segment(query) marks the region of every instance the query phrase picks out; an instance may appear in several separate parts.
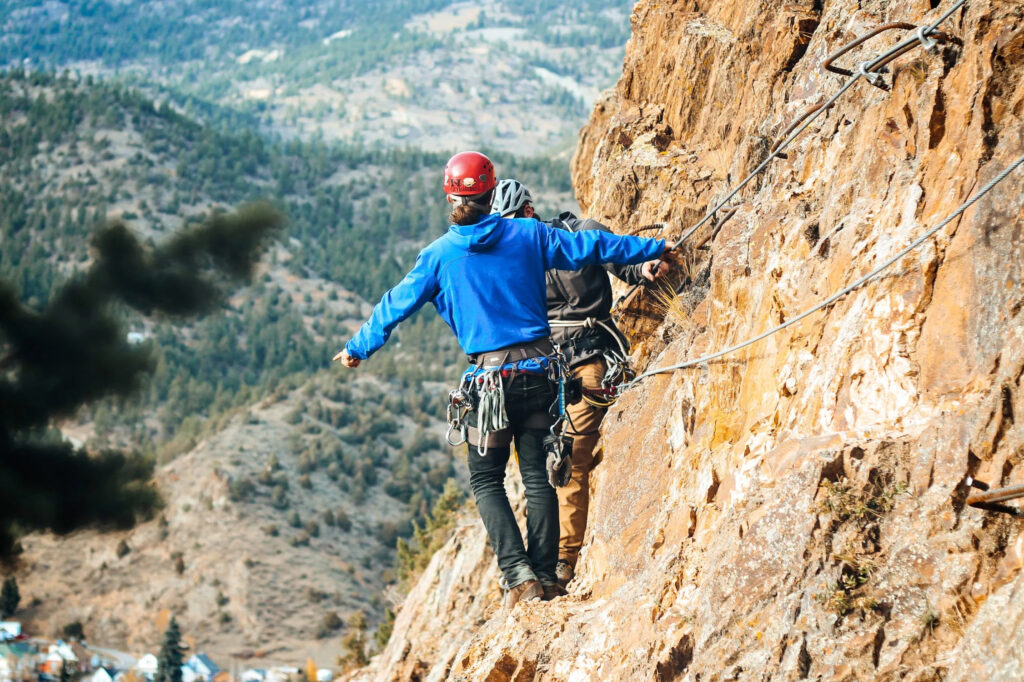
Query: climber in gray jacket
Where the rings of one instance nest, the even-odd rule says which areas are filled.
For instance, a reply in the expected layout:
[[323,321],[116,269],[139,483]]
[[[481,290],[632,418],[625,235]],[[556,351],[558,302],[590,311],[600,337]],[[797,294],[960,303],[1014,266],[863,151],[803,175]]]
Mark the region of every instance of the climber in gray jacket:
[[[572,479],[566,486],[558,488],[560,537],[556,574],[562,587],[572,579],[586,528],[589,505],[589,475],[601,458],[595,451],[599,435],[599,428],[610,402],[594,394],[606,387],[610,364],[624,366],[629,343],[611,320],[612,292],[608,272],[630,285],[654,281],[668,272],[671,267],[658,259],[635,265],[590,265],[578,270],[549,270],[546,274],[548,315],[553,340],[567,355],[572,369],[590,395],[580,402],[566,407],[573,428]],[[491,211],[507,218],[537,218],[529,190],[515,179],[499,181]],[[564,212],[548,223],[552,228],[576,232],[588,230],[611,231],[608,227],[592,219],[581,220],[570,212]]]

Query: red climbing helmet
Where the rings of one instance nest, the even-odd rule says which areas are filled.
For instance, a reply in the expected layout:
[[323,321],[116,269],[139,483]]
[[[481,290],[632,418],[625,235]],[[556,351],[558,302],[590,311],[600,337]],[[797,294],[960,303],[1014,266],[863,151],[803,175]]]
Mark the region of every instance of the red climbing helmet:
[[466,151],[455,155],[447,162],[444,173],[444,192],[449,195],[464,196],[473,196],[482,194],[494,188],[497,183],[493,164],[485,155],[472,151]]

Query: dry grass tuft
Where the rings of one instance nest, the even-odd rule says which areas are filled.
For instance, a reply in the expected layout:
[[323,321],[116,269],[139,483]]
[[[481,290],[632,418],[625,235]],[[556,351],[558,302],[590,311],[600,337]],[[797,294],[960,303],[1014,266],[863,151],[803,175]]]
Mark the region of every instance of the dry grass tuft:
[[927,61],[922,59],[917,59],[903,66],[901,71],[906,73],[918,83],[919,85],[924,83],[928,76],[929,65]]
[[654,310],[667,321],[678,326],[684,327],[689,324],[689,312],[681,299],[669,285],[661,284],[649,289]]
[[712,178],[716,180],[725,180],[729,175],[729,171],[732,164],[733,156],[730,152],[722,148],[717,148],[704,155],[704,159],[708,166],[713,170],[713,174]]

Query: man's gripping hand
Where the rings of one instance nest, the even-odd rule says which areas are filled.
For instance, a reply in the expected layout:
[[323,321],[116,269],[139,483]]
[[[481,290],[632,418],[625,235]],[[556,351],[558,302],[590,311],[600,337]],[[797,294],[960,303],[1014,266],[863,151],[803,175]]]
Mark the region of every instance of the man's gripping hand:
[[684,258],[684,249],[677,247],[675,248],[668,246],[659,257],[660,261],[668,264],[673,267],[678,267],[683,264]]
[[680,265],[683,257],[681,250],[667,246],[657,260],[648,261],[643,264],[640,271],[642,276],[649,281],[654,281],[668,274],[671,269]]
[[667,262],[660,260],[654,260],[643,263],[641,270],[641,275],[648,281],[655,281],[665,275],[671,270],[671,266]]

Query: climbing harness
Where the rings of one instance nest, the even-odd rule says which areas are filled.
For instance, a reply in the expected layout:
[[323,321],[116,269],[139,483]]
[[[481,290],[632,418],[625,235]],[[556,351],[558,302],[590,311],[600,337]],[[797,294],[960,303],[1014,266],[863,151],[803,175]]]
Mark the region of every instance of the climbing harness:
[[[507,446],[511,441],[510,424],[506,409],[505,383],[523,374],[545,376],[557,385],[557,397],[547,414],[532,415],[526,419],[527,426],[549,429],[542,443],[549,482],[555,487],[565,486],[571,477],[572,439],[567,436],[568,418],[565,406],[581,399],[578,380],[573,376],[563,353],[554,345],[544,341],[546,345],[536,344],[477,356],[470,359],[474,363],[463,375],[457,388],[449,393],[447,409],[448,429],[446,439],[453,447],[468,442],[475,445],[480,456],[487,456],[490,446]],[[514,352],[525,356],[536,352],[542,355],[509,361]],[[468,416],[476,413],[475,428]]]
[[701,365],[751,345],[795,324],[814,313],[830,306],[841,298],[867,283],[924,243],[943,228],[963,214],[970,207],[1024,163],[1024,154],[1013,162],[936,226],[930,229],[875,269],[813,307],[786,321],[752,338],[724,349],[696,359],[644,372],[631,381],[619,387],[620,392],[653,375]]
[[[671,248],[676,249],[689,240],[697,230],[710,220],[756,177],[768,167],[773,159],[786,157],[782,152],[798,137],[824,112],[831,108],[863,76],[871,82],[876,81],[878,70],[897,58],[919,45],[929,49],[934,41],[930,37],[937,39],[949,38],[936,28],[965,4],[968,0],[959,0],[932,24],[922,26],[911,36],[872,60],[861,63],[857,72],[843,71],[849,78],[839,91],[822,104],[814,106],[798,118],[798,123],[791,124],[784,134],[782,139],[770,148],[768,156],[699,221],[683,233]],[[639,285],[634,285],[616,300],[615,308],[636,291]],[[857,45],[847,45],[836,54],[840,55]],[[853,41],[858,45],[873,36],[869,36]],[[912,29],[917,27],[911,24],[906,24]]]
[[[605,408],[610,407],[617,399],[616,385],[629,381],[635,374],[631,366],[630,357],[621,332],[614,326],[610,317],[600,319],[589,317],[582,320],[549,320],[549,325],[553,328],[570,328],[603,329],[615,340],[618,350],[605,348],[605,343],[596,343],[591,347],[582,346],[586,350],[595,350],[602,347],[602,356],[606,364],[607,369],[601,381],[601,389],[584,388],[578,378],[570,375],[566,380],[570,391],[568,403],[573,404],[578,401],[575,394],[578,385],[579,397],[594,407]],[[580,349],[579,341],[571,340],[560,345],[560,350],[570,357],[573,349]]]

